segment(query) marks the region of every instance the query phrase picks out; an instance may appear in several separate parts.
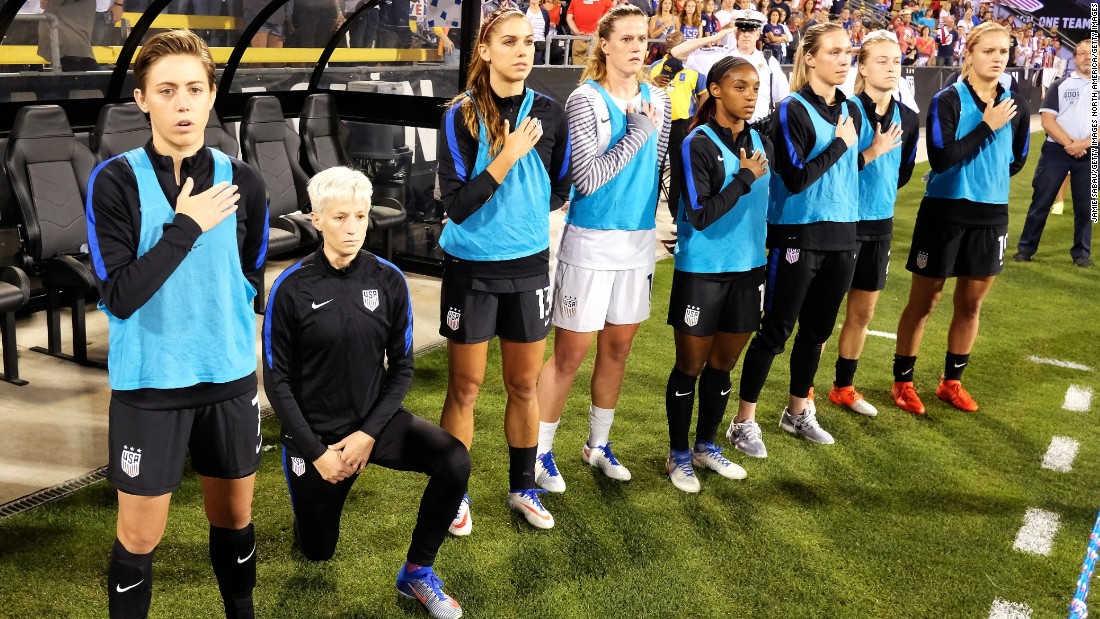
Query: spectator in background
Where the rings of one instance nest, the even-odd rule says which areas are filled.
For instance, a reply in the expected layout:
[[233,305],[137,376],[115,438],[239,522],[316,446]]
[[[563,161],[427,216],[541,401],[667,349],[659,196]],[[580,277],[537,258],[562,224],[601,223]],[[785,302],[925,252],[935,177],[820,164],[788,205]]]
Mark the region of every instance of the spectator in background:
[[935,55],[936,49],[936,44],[927,25],[921,24],[919,28],[920,35],[915,42],[916,54],[915,66],[928,66],[931,58]]
[[[580,36],[587,35],[594,37],[598,21],[614,4],[614,0],[573,0],[569,3],[566,15],[566,22],[572,34]],[[585,40],[573,40],[572,45],[572,65],[584,65],[587,61],[589,52],[590,42]]]
[[549,14],[547,10],[541,6],[537,2],[531,1],[528,6],[526,16],[531,25],[535,48],[534,59],[534,65],[541,65],[545,63],[546,45],[546,37],[549,33],[551,27]]
[[764,51],[770,53],[772,57],[779,61],[785,60],[784,45],[789,38],[780,22],[783,15],[782,10],[777,8],[772,8],[769,12],[768,16],[769,22],[763,26],[763,37],[765,42]]
[[811,14],[809,19],[804,25],[802,29],[803,32],[809,28],[820,23],[825,23],[825,20],[820,9],[814,9]]
[[324,47],[344,19],[340,0],[295,0],[295,6],[291,18],[294,25],[294,45],[301,47]]
[[700,38],[704,36],[702,32],[702,22],[699,10],[699,2],[696,0],[685,0],[680,16],[680,30],[686,40],[691,40]]
[[1061,79],[1065,74],[1067,63],[1066,59],[1061,56],[1061,41],[1057,38],[1053,38],[1048,46],[1044,49],[1042,62],[1043,70],[1041,81],[1042,87],[1042,97],[1046,97],[1047,90],[1055,80]]
[[956,26],[956,31],[958,35],[958,40],[955,47],[954,54],[954,58],[957,64],[961,66],[965,53],[967,37],[967,32],[961,24]]
[[917,24],[927,26],[930,32],[935,30],[938,26],[937,10],[930,8],[925,11],[919,12],[914,20]]
[[625,3],[631,4],[639,8],[648,18],[654,14],[654,7],[650,0],[629,0]]
[[842,27],[846,30],[851,30],[855,22],[853,20],[851,16],[851,11],[847,8],[842,9],[839,15],[839,22]]
[[958,26],[963,29],[966,34],[975,26],[975,18],[973,14],[973,10],[968,6],[964,11],[962,18],[958,22]]
[[721,0],[720,8],[714,14],[718,21],[719,30],[720,30],[726,27],[732,19],[735,8],[735,4],[734,0]]
[[561,17],[561,0],[544,0],[541,4],[542,8],[546,10],[549,16],[551,31],[555,34],[560,32],[559,26]]
[[901,50],[904,59],[910,47],[915,44],[916,34],[911,24],[911,16],[912,12],[908,9],[903,9],[899,15],[898,20],[895,21],[894,30],[898,40]]
[[791,38],[787,46],[787,50],[786,57],[781,61],[785,64],[793,64],[794,58],[802,38],[803,28],[802,24],[803,18],[801,13],[796,11],[788,20],[786,25]]
[[[260,28],[251,40],[251,46],[258,48],[282,48],[285,40],[284,25],[286,24],[290,2],[275,11]],[[246,23],[251,23],[262,9],[267,5],[267,0],[243,0],[243,18]],[[352,45],[356,47],[373,47],[363,43],[363,28],[367,21],[367,14],[359,17],[357,22],[352,31]],[[370,13],[378,13],[375,9]]]
[[938,45],[936,59],[936,66],[954,66],[954,51],[958,42],[958,34],[954,27],[953,18],[948,17],[946,22],[939,28],[937,40]]
[[[90,71],[98,69],[91,47],[91,38],[96,16],[96,0],[40,0],[40,5],[46,14],[54,15],[58,21],[57,37],[61,56],[60,61],[62,71]],[[51,59],[50,44],[51,36],[48,22],[39,22],[38,27],[38,55],[47,60]]]
[[668,48],[667,39],[674,33],[680,33],[679,14],[674,12],[674,0],[660,0],[658,12],[649,19],[649,38],[658,40],[659,42],[650,43],[648,61],[652,62],[664,55]]
[[715,15],[715,0],[705,0],[703,5],[704,9],[701,15],[701,19],[703,31],[703,36],[708,36],[716,33],[719,29],[718,19]]

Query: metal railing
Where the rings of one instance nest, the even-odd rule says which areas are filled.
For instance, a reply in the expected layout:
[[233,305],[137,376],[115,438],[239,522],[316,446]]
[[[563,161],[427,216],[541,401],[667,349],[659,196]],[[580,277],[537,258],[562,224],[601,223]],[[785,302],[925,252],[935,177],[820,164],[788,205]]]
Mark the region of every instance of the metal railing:
[[14,19],[13,23],[22,22],[39,22],[44,21],[49,24],[50,42],[49,46],[50,56],[48,59],[51,64],[51,71],[55,73],[61,73],[61,56],[59,38],[59,23],[56,15],[45,13],[39,14],[17,14]]

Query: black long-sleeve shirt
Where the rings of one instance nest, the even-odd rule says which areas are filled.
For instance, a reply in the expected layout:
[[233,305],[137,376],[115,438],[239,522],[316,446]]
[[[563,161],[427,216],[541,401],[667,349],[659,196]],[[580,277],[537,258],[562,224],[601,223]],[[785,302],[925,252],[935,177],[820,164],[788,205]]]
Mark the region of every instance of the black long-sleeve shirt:
[[[723,154],[717,145],[704,133],[697,131],[684,149],[687,153],[693,187],[687,193],[695,203],[685,210],[689,223],[697,230],[703,230],[733,209],[741,196],[749,193],[756,176],[749,170],[743,167],[736,173],[733,180],[723,189],[722,185],[725,181]],[[731,130],[720,125],[716,120],[712,119],[707,124],[719,137],[725,146],[738,157],[742,148],[750,158],[754,150],[749,130],[743,130],[735,137]],[[773,158],[771,142],[762,135],[761,140],[769,165]],[[683,187],[688,187],[685,177]],[[683,173],[687,174],[687,164]]]
[[393,265],[363,250],[346,269],[334,268],[324,256],[323,247],[282,273],[272,288],[263,328],[263,372],[265,391],[282,425],[281,441],[313,462],[332,444],[359,430],[377,439],[397,411],[410,387],[413,375],[412,312],[408,287],[403,274]]
[[[823,176],[827,170],[834,166],[848,150],[847,144],[839,137],[834,139],[827,148],[812,159],[807,159],[817,140],[817,135],[808,110],[796,102],[784,102],[775,124],[772,139],[774,150],[773,170],[792,193],[800,193]],[[848,250],[856,248],[856,226],[852,223],[823,221],[807,224],[768,224],[768,247],[799,248],[827,251]],[[797,91],[829,124],[839,124],[842,108],[846,108],[857,135],[861,128],[861,117],[841,91],[837,89],[833,105],[828,105],[824,98],[814,92],[807,83]]]
[[[124,157],[118,157],[98,166],[90,181],[89,204],[89,235],[94,235],[96,243],[91,247],[96,283],[103,303],[115,318],[126,319],[147,302],[182,263],[202,233],[198,224],[189,216],[178,215],[164,227],[161,239],[144,255],[137,257],[141,226],[141,207],[136,176]],[[262,290],[264,266],[266,258],[268,214],[266,192],[262,179],[245,163],[232,158],[232,182],[238,186],[237,241],[243,274],[257,290]],[[178,389],[142,389],[114,392],[113,396],[135,407],[157,409],[187,408],[226,400],[241,395],[256,384],[255,374],[230,383],[205,383]],[[208,149],[204,148],[182,162],[180,179],[193,178],[193,195],[213,187],[214,161]],[[144,146],[169,205],[174,208],[182,183],[177,186],[172,158],[158,153],[150,141]],[[180,316],[180,328],[202,329],[201,316]]]
[[[983,121],[961,139],[955,139],[962,105],[959,95],[954,87],[948,87],[936,95],[929,106],[926,139],[929,163],[933,171],[941,173],[973,156],[984,143],[994,137],[994,130]],[[1008,211],[1007,204],[980,203],[965,199],[955,199],[926,197],[922,203],[922,207],[926,205],[950,222],[965,225],[993,226],[1008,224]],[[1009,177],[1017,174],[1026,164],[1030,139],[1030,109],[1026,100],[1015,94],[1010,94],[1016,105],[1016,116],[1009,122],[1013,135],[1012,143],[1013,159],[1009,166]],[[984,114],[987,105],[979,98],[968,80],[963,80],[964,85],[969,89],[979,111]],[[1000,99],[1006,89],[999,83],[996,89],[996,99]],[[925,214],[932,215],[932,210],[922,209]]]
[[[443,138],[438,145],[437,181],[443,208],[449,220],[459,225],[491,199],[500,185],[487,169],[474,176],[473,171],[479,147],[478,135],[472,135],[466,126],[462,106],[455,106],[444,114],[440,134]],[[569,198],[572,181],[569,168],[570,146],[567,120],[562,105],[536,91],[528,117],[539,119],[542,123],[543,135],[534,148],[548,173],[551,184],[551,194],[547,212],[560,208]],[[516,279],[535,277],[545,273],[548,268],[549,254],[547,250],[530,256],[485,264],[477,261],[459,260],[445,254],[445,271],[460,278],[485,277]],[[500,113],[502,121],[507,120],[509,131],[515,131],[518,116],[525,94],[501,98],[492,93],[492,98]]]
[[[919,118],[916,112],[891,97],[883,115],[877,115],[875,102],[864,92],[857,95],[869,117],[872,132],[886,131],[892,123],[895,106],[899,112],[902,132],[901,157],[897,187],[899,189],[910,181],[915,164],[915,159],[919,141]],[[888,219],[857,222],[857,238],[862,241],[888,239],[892,237],[893,219]],[[863,169],[865,165],[863,154],[859,154],[859,170]]]

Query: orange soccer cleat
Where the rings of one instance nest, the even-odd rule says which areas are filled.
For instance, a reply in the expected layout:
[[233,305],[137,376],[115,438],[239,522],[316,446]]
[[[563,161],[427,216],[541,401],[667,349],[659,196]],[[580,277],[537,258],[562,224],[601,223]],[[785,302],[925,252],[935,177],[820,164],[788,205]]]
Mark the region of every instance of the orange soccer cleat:
[[897,406],[905,411],[921,415],[925,414],[925,408],[916,392],[912,381],[906,382],[895,382],[892,387],[891,394]]
[[968,412],[974,412],[978,410],[978,405],[969,394],[962,386],[960,380],[950,380],[942,379],[936,391],[936,396],[940,399],[950,404],[957,409]]

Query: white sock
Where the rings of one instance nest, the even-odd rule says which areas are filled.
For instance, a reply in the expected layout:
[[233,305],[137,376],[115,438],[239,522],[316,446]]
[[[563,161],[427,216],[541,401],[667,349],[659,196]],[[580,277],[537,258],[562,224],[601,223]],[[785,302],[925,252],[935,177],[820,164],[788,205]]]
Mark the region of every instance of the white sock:
[[609,439],[609,433],[613,422],[615,411],[614,409],[606,409],[591,405],[589,418],[590,432],[587,443],[589,447],[595,447],[607,444]]
[[560,423],[560,421],[551,423],[539,421],[539,432],[537,450],[537,454],[540,455],[552,451],[553,447],[553,443],[557,429]]

